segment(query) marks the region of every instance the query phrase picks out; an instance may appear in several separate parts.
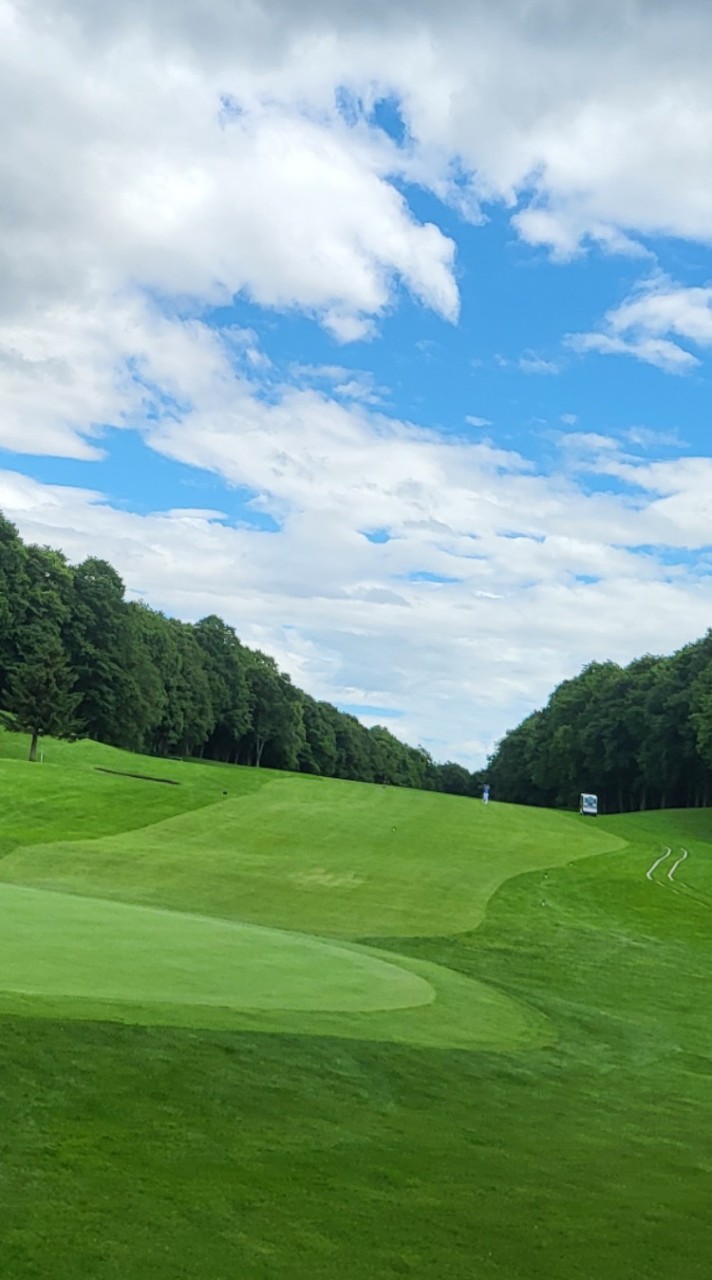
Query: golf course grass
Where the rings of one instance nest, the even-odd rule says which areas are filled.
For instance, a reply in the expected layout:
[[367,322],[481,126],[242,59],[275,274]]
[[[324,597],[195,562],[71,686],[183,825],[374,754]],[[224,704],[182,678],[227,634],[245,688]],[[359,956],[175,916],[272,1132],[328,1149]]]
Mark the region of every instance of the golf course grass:
[[673,811],[599,819],[337,781],[187,762],[145,760],[93,743],[44,743],[44,764],[26,764],[24,739],[0,733],[0,1186],[0,1276],[131,1280],[414,1277],[532,1280],[708,1280],[712,1250],[710,939],[712,900],[712,811]]

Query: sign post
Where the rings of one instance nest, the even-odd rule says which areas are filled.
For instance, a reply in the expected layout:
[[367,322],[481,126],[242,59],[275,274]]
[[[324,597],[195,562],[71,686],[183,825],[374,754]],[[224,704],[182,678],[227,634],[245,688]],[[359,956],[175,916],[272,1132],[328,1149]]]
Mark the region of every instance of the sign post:
[[598,810],[598,800],[597,795],[588,793],[581,793],[580,800],[580,814],[587,816],[597,816]]

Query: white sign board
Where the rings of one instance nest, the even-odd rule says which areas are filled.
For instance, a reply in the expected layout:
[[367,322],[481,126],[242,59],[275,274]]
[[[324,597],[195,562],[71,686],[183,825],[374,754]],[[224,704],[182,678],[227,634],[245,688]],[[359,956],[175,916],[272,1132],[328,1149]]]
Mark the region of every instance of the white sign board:
[[590,794],[582,793],[580,799],[580,813],[585,815],[596,816],[598,811],[598,800],[596,795]]

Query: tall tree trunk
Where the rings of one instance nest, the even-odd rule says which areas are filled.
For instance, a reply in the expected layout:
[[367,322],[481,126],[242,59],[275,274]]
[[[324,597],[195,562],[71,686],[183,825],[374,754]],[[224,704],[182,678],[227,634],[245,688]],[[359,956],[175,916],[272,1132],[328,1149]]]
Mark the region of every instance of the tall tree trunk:
[[37,729],[33,729],[28,759],[31,763],[36,761],[38,741],[40,731]]
[[258,738],[256,741],[255,754],[255,767],[259,768],[266,743],[266,739],[262,739]]

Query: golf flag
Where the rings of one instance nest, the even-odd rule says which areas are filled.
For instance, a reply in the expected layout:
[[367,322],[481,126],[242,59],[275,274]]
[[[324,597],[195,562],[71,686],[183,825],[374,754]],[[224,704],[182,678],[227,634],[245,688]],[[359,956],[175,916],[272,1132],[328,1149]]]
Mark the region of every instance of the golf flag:
[[580,800],[580,813],[584,815],[596,816],[598,811],[598,803],[597,794],[581,793]]

